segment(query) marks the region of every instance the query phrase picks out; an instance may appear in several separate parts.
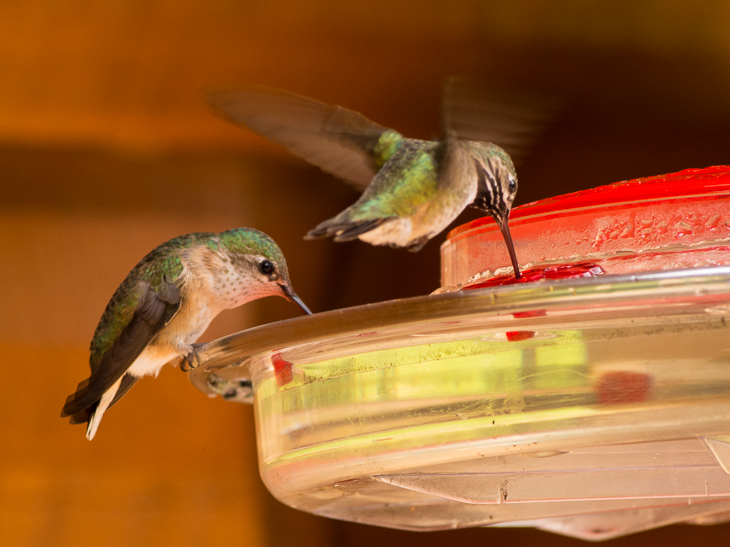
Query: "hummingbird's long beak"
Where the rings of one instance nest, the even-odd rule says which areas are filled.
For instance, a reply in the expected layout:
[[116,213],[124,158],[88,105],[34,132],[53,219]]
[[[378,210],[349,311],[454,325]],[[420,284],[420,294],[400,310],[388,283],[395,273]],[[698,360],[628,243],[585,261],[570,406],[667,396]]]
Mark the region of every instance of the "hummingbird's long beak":
[[514,271],[516,279],[520,279],[521,276],[515,251],[508,224],[508,220],[509,212],[501,219],[494,219],[496,220],[507,246]]
[[293,291],[289,286],[284,284],[280,284],[280,286],[287,297],[292,301],[298,304],[303,310],[307,314],[311,315],[312,313],[304,303]]

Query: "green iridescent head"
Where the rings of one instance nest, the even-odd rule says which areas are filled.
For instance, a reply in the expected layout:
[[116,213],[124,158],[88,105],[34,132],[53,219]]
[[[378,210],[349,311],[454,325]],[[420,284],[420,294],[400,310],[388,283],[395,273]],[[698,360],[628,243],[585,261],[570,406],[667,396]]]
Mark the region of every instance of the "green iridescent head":
[[307,313],[311,313],[301,300],[294,292],[292,288],[286,261],[281,250],[272,238],[260,231],[249,228],[237,228],[219,234],[214,238],[210,240],[209,246],[220,251],[225,251],[234,267],[247,271],[252,280],[256,279],[263,284],[274,284],[280,288],[284,296],[296,303]]
[[515,199],[518,187],[516,172],[511,158],[504,150],[494,144],[472,141],[469,145],[476,162],[478,185],[478,200],[475,204],[495,218],[499,224],[506,222]]

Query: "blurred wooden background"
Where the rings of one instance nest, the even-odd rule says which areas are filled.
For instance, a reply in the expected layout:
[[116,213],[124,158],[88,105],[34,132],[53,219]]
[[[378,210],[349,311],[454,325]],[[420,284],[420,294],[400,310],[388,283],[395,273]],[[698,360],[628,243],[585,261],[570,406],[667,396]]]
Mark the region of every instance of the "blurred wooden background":
[[[562,97],[567,106],[519,171],[521,203],[620,180],[730,162],[730,3],[723,1],[528,0],[521,2],[467,0],[345,3],[333,0],[266,2],[259,1],[7,0],[1,7],[0,28],[0,407],[5,417],[0,455],[0,545],[106,545],[387,546],[415,540],[422,546],[479,543],[494,545],[579,545],[577,541],[531,530],[481,529],[419,535],[327,520],[288,509],[271,498],[258,479],[252,409],[203,397],[178,370],[164,370],[157,380],[143,380],[106,417],[94,442],[58,417],[66,396],[88,373],[88,342],[110,294],[138,259],[160,242],[185,232],[252,225],[273,236],[286,253],[295,289],[314,312],[430,292],[438,286],[438,250],[445,233],[417,254],[354,243],[303,242],[303,233],[357,199],[353,190],[252,134],[229,125],[209,113],[200,89],[225,82],[252,81],[273,85],[351,108],[411,136],[429,138],[439,133],[440,86],[447,74],[481,78]],[[726,545],[730,525],[711,527],[677,526],[616,540],[610,545]],[[298,308],[280,299],[268,299],[222,315],[205,335],[208,340],[253,325],[298,315]],[[459,223],[476,217],[466,212]]]

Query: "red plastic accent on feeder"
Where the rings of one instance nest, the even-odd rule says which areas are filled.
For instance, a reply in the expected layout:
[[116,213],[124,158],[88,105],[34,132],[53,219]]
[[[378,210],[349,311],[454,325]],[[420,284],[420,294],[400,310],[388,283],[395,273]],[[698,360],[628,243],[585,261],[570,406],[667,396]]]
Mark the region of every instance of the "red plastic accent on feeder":
[[652,377],[647,374],[628,371],[617,371],[607,373],[601,376],[596,387],[597,394],[600,402],[603,404],[621,404],[638,403],[648,400],[650,396],[650,391],[652,384]]
[[522,312],[516,312],[511,315],[516,318],[527,318],[545,316],[547,312],[543,309],[538,310],[533,310]]
[[505,333],[505,334],[508,341],[512,342],[521,341],[533,338],[536,334],[535,331],[509,331]]
[[277,386],[281,387],[291,382],[293,379],[292,363],[283,359],[279,353],[274,353],[271,357],[272,364],[274,368]]

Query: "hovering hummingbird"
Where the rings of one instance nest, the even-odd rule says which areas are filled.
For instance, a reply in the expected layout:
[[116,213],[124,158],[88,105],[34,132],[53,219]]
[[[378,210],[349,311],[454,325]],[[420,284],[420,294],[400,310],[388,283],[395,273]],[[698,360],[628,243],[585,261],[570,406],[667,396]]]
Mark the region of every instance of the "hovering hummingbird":
[[307,314],[311,313],[292,288],[285,259],[278,245],[266,234],[250,228],[240,228],[220,233],[193,233],[172,239],[154,249],[135,266],[118,288],[107,305],[94,334],[90,348],[91,377],[79,384],[76,392],[68,397],[62,411],[62,417],[69,417],[72,424],[88,422],[86,437],[93,439],[104,413],[112,406],[144,375],[156,376],[164,365],[183,357],[191,367],[199,344],[193,344],[220,312],[266,296],[282,296],[298,304]]
[[386,245],[418,251],[432,238],[441,232],[468,206],[477,207],[494,218],[505,240],[516,277],[521,276],[508,225],[508,217],[518,189],[518,183],[512,159],[505,150],[481,137],[495,137],[516,147],[524,142],[544,117],[537,109],[515,105],[515,99],[506,104],[501,97],[486,96],[452,80],[445,93],[443,116],[446,135],[442,140],[430,141],[407,138],[395,131],[373,122],[356,112],[283,91],[253,84],[213,90],[206,93],[209,103],[222,112],[233,122],[247,127],[324,170],[365,190],[356,202],[336,216],[321,223],[307,234],[307,239],[333,235],[336,241],[349,241],[357,238],[374,245]]

